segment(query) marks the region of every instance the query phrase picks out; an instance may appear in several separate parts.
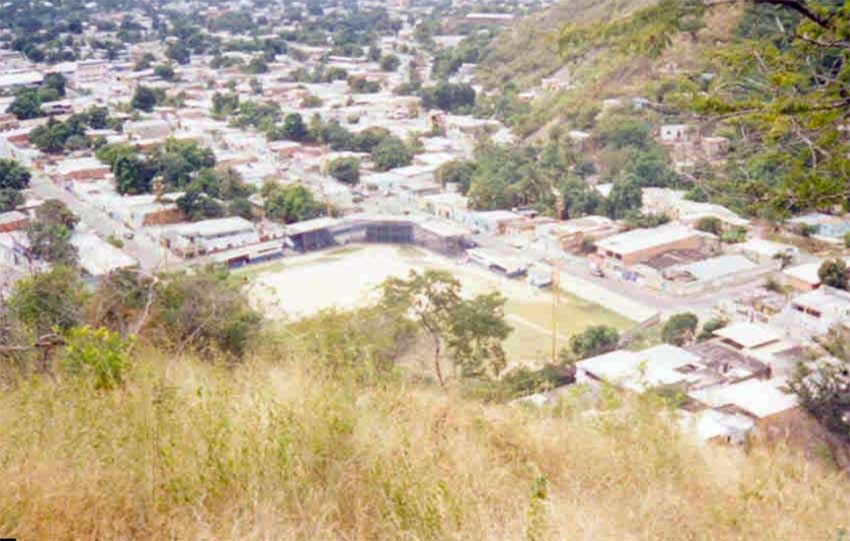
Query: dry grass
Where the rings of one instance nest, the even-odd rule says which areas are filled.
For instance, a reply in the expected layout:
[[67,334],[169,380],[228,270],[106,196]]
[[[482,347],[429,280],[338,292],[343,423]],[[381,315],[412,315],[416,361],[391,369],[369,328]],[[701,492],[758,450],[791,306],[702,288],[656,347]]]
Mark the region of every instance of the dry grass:
[[255,361],[231,371],[187,359],[165,360],[152,353],[137,363],[125,389],[99,393],[61,379],[25,381],[0,397],[2,444],[0,448],[0,533],[22,539],[467,539],[471,540],[546,539],[593,540],[834,540],[849,523],[850,495],[846,478],[784,451],[699,449],[676,435],[655,403],[637,400],[615,414],[587,417],[577,398],[545,414],[504,406],[486,406],[393,379],[366,386],[342,374],[329,375],[313,364]]

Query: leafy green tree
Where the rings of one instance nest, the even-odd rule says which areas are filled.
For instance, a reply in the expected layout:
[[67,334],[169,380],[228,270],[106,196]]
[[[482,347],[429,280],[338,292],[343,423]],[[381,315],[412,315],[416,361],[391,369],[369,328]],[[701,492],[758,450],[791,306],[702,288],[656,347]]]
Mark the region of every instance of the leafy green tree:
[[698,320],[697,316],[691,313],[680,313],[672,316],[666,321],[662,328],[661,338],[666,343],[678,346],[682,346],[692,341],[695,337],[698,324]]
[[25,202],[24,196],[18,190],[6,189],[0,189],[0,213],[12,211],[13,210]]
[[35,257],[51,263],[60,263],[71,266],[75,266],[78,259],[77,249],[70,242],[72,234],[71,230],[61,224],[49,223],[35,221],[29,224],[26,231],[29,243],[28,252]]
[[471,300],[464,300],[461,294],[461,283],[447,272],[430,270],[423,273],[411,272],[408,279],[390,278],[382,286],[382,308],[388,313],[410,318],[426,332],[433,344],[433,368],[440,385],[446,387],[442,369],[443,350],[448,348],[455,369],[462,376],[480,376],[488,372],[497,376],[504,367],[505,359],[501,344],[510,332],[510,328],[504,321],[503,307],[505,299],[497,294],[481,296]]
[[444,186],[447,184],[457,184],[459,193],[466,194],[469,190],[473,176],[476,170],[476,162],[459,159],[455,159],[441,165],[435,172],[435,180]]
[[156,287],[156,319],[149,323],[148,327],[156,328],[180,348],[190,348],[207,354],[222,353],[232,358],[239,358],[248,350],[260,329],[261,317],[250,305],[239,288],[224,269],[208,267],[197,270],[191,274],[176,274],[159,281]]
[[29,135],[29,141],[40,150],[47,153],[58,153],[64,151],[72,137],[85,137],[85,128],[78,122],[61,122],[51,118],[47,123],[37,127],[32,130]]
[[224,216],[225,210],[221,204],[207,194],[191,187],[180,197],[176,201],[178,208],[192,221],[197,221],[206,219],[217,218]]
[[5,111],[14,115],[20,120],[25,120],[44,116],[44,112],[42,109],[42,100],[37,90],[31,89],[26,89],[16,93],[15,98]]
[[86,300],[86,294],[76,270],[62,264],[54,266],[51,270],[35,274],[17,282],[7,302],[7,306],[15,319],[20,322],[38,336],[46,335],[56,327],[65,330],[80,324],[83,316],[83,307]]
[[823,262],[817,272],[822,284],[831,287],[844,290],[848,290],[848,280],[850,280],[850,269],[842,259],[834,258]]
[[149,166],[136,154],[122,154],[116,157],[112,170],[115,178],[116,188],[119,193],[133,195],[141,194],[150,192],[153,178],[155,173],[153,169]]
[[423,106],[427,109],[437,108],[449,112],[457,112],[472,108],[475,103],[476,95],[475,91],[470,85],[464,84],[457,84],[445,82],[440,82],[435,86],[422,88],[420,91]]
[[728,325],[728,321],[722,318],[717,317],[711,319],[704,323],[701,331],[698,337],[697,336],[698,341],[705,341],[714,337],[714,332],[727,326]]
[[152,112],[157,103],[157,93],[151,88],[140,84],[136,89],[132,98],[131,105],[134,109],[146,112]]
[[397,56],[392,54],[388,54],[381,57],[379,63],[382,70],[386,72],[393,72],[397,70],[400,65],[401,61]]
[[182,41],[178,41],[169,45],[166,49],[166,57],[182,65],[188,64],[191,59],[191,51]]
[[297,113],[290,113],[285,116],[282,132],[284,138],[289,140],[301,142],[307,139],[308,131],[301,115]]
[[845,358],[838,357],[827,361],[818,362],[813,366],[801,364],[794,376],[789,380],[788,384],[792,391],[799,397],[801,405],[831,433],[841,438],[845,442],[850,442],[850,362]]
[[264,187],[265,204],[264,208],[266,216],[270,219],[283,223],[292,223],[318,217],[324,213],[324,206],[314,198],[312,192],[300,185],[291,185],[283,186],[275,184]]
[[66,85],[67,81],[64,75],[60,73],[48,73],[44,78],[42,84],[42,88],[48,88],[54,91],[59,98],[66,96]]
[[173,67],[169,64],[161,64],[154,67],[154,74],[162,79],[166,81],[176,81],[176,73]]
[[29,186],[31,175],[30,171],[18,162],[10,159],[0,159],[0,190],[24,190]]
[[640,185],[633,178],[626,178],[615,181],[606,202],[607,214],[611,219],[623,219],[630,211],[639,210],[642,205],[642,191]]
[[388,136],[379,145],[372,150],[371,154],[371,158],[377,170],[384,171],[408,165],[412,162],[413,157],[411,152],[407,146],[402,140],[395,136]]
[[619,343],[619,333],[615,328],[605,325],[597,325],[589,327],[580,333],[573,335],[570,339],[570,348],[573,354],[579,359],[583,359],[600,355],[615,350]]
[[348,184],[358,184],[360,176],[360,162],[359,158],[351,157],[342,157],[331,161],[329,165],[329,171],[330,175],[339,181]]

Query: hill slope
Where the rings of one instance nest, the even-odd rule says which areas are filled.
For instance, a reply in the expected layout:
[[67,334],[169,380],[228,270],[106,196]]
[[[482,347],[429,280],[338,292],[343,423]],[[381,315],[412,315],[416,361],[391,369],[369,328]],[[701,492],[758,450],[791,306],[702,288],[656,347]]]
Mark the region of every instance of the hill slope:
[[[850,500],[845,478],[784,451],[698,449],[674,432],[653,400],[629,402],[619,413],[592,418],[582,414],[581,400],[571,399],[560,410],[543,415],[509,407],[489,407],[390,378],[375,379],[338,370],[304,350],[276,350],[273,363],[258,359],[232,370],[152,353],[137,363],[123,389],[98,392],[73,380],[26,380],[0,398],[2,411],[0,532],[23,539],[447,539],[724,540],[838,539],[848,523]],[[608,395],[609,406],[619,401]]]

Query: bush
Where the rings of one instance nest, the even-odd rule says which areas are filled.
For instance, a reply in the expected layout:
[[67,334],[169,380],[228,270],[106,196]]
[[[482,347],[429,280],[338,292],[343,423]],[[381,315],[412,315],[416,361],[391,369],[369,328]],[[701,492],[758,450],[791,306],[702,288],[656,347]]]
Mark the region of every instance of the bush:
[[845,290],[848,289],[848,280],[850,280],[850,270],[847,265],[843,260],[837,258],[829,260],[823,262],[819,269],[818,274],[822,284],[832,287]]
[[131,340],[122,338],[119,334],[102,327],[94,329],[86,325],[69,329],[65,334],[65,346],[61,361],[63,368],[68,372],[74,375],[86,378],[92,378],[95,389],[111,389],[123,384],[124,375],[129,365],[129,351]]
[[698,337],[698,341],[703,341],[708,340],[712,338],[714,332],[726,326],[729,322],[722,318],[713,318],[704,324],[701,332]]
[[722,222],[716,217],[707,216],[700,219],[695,226],[697,230],[713,234],[719,236],[721,235],[723,231]]
[[671,316],[662,328],[662,340],[666,343],[678,346],[682,346],[692,341],[695,335],[698,324],[698,320],[697,316],[691,313],[682,313]]
[[348,184],[358,184],[360,176],[360,159],[351,157],[344,157],[333,160],[329,165],[329,174],[338,181]]
[[615,328],[605,325],[597,325],[589,327],[582,332],[571,337],[570,340],[570,350],[580,359],[582,359],[599,355],[615,350],[619,342],[619,333]]

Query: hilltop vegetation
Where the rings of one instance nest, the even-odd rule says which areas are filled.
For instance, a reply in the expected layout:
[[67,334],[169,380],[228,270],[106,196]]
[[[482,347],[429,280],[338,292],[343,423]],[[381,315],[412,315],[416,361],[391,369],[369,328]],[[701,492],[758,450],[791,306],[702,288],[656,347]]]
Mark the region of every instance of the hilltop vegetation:
[[844,477],[783,450],[698,449],[670,425],[663,404],[651,396],[627,403],[606,395],[601,417],[584,416],[585,401],[575,395],[557,409],[540,414],[509,407],[487,406],[400,379],[397,374],[339,365],[345,334],[315,332],[273,340],[239,366],[228,367],[190,356],[143,350],[136,356],[120,388],[104,391],[63,370],[52,378],[21,378],[0,398],[4,492],[0,497],[0,530],[23,539],[229,538],[250,539],[437,539],[736,540],[841,539],[846,533],[849,500]]

